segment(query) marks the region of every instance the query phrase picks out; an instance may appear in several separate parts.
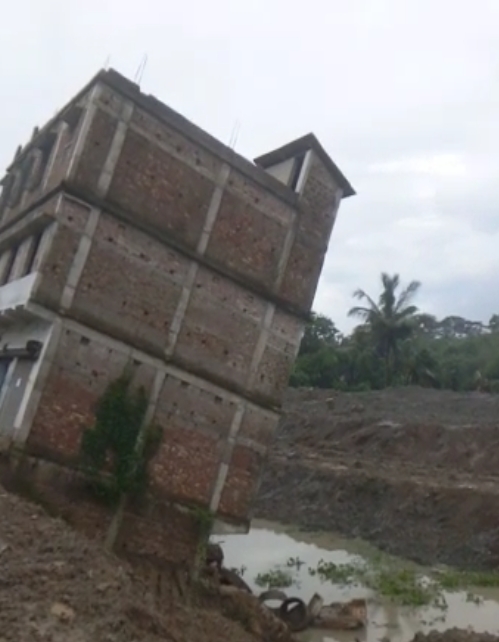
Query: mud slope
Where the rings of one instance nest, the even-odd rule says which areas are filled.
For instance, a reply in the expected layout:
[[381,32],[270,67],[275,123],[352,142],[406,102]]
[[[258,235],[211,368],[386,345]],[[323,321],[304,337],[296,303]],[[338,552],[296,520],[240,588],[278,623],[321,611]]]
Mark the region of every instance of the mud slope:
[[49,518],[41,509],[6,493],[0,486],[0,639],[4,642],[134,642],[219,642],[224,639],[239,642],[256,642],[256,638],[246,632],[236,623],[225,618],[217,610],[204,608],[187,608],[175,600],[166,585],[161,599],[153,595],[147,582],[136,575],[128,565],[105,553],[96,545],[74,532],[63,522]]
[[415,388],[405,388],[366,393],[339,393],[332,391],[289,390],[286,401],[286,410],[266,467],[256,510],[259,516],[295,523],[307,528],[337,530],[344,534],[362,537],[391,552],[428,564],[439,562],[467,568],[499,568],[499,396],[476,393],[464,394]]

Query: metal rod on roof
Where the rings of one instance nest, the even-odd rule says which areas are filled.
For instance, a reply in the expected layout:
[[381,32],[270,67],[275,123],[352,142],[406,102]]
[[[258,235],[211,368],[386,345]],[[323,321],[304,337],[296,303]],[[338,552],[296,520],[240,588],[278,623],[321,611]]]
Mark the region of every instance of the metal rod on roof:
[[139,86],[140,86],[148,59],[147,52],[143,57],[135,75],[134,80]]

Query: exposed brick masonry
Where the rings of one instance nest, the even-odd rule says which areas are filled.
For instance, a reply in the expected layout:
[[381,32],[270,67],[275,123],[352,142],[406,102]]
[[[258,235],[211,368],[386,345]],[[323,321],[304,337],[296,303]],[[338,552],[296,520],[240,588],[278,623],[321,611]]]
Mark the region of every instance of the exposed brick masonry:
[[[150,496],[143,506],[129,506],[125,522],[128,552],[159,558],[192,556],[195,540],[190,506],[212,507],[221,517],[244,525],[248,520],[268,445],[279,418],[277,413],[299,345],[305,319],[310,309],[342,192],[354,193],[313,136],[294,143],[290,158],[306,156],[298,193],[241,157],[114,72],[100,74],[15,157],[0,203],[0,267],[10,261],[1,254],[23,240],[23,253],[30,254],[31,234],[41,229],[43,242],[31,269],[39,274],[28,305],[30,312],[54,324],[50,348],[26,392],[31,424],[22,426],[27,450],[38,457],[72,466],[78,455],[83,430],[92,424],[96,402],[113,379],[132,366],[135,386],[142,385],[150,396],[149,419],[164,429],[164,439],[150,466],[151,479]],[[88,529],[98,520],[84,499],[71,508],[72,519]],[[16,255],[14,279],[25,270],[25,256]],[[45,486],[53,499],[56,484]],[[275,163],[281,162],[283,151],[276,151]],[[69,505],[63,489],[60,504]]]

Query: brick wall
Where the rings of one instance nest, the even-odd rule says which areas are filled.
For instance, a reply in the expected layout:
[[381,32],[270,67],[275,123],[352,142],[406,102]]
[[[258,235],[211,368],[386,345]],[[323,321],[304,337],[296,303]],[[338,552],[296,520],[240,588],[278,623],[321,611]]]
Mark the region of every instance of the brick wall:
[[141,510],[139,515],[135,512],[127,511],[124,518],[120,536],[115,549],[136,561],[141,562],[150,560],[160,567],[166,562],[172,562],[176,564],[191,563],[195,557],[198,540],[198,532],[195,519],[191,514],[182,511],[171,504],[159,504],[151,500],[147,505],[147,511]]
[[[0,459],[0,483],[10,491],[19,493],[31,501],[39,502],[52,514],[60,517],[91,539],[104,539],[113,517],[113,508],[96,500],[87,487],[84,478],[77,472],[66,467],[38,458],[14,456]],[[171,503],[160,501],[151,495],[138,502],[129,502],[124,516],[121,534],[116,544],[116,552],[129,556],[134,563],[152,562],[160,566],[171,561],[176,564],[193,562],[198,540],[198,530],[194,516]]]
[[192,287],[192,292],[183,323],[179,333],[174,355],[184,363],[196,368],[212,377],[214,376],[227,383],[245,387],[252,356],[259,337],[260,327],[265,311],[265,304],[264,300],[223,277],[205,269],[200,269]]
[[[159,235],[166,235],[171,241],[191,250],[199,249],[199,244],[216,187],[220,185],[223,161],[158,119],[123,98],[108,88],[102,88],[96,103],[97,107],[72,182],[89,193],[98,192],[99,177],[113,152],[117,155],[106,199],[114,206],[126,212],[148,229]],[[206,258],[230,272],[268,289],[274,289],[285,240],[293,219],[293,208],[252,180],[233,168],[226,182],[206,252]],[[122,147],[110,151],[119,122],[123,127]],[[123,121],[126,108],[132,113],[130,117]]]
[[178,379],[170,375],[166,379],[158,399],[158,403],[153,422],[163,426],[164,436],[159,452],[151,465],[151,481],[158,490],[176,499],[205,505],[209,504],[218,472],[218,468],[226,438],[235,409],[235,404],[220,391],[202,390],[196,383]]
[[[242,178],[231,174],[228,181],[228,188],[223,197],[207,251],[207,256],[236,274],[249,279],[271,290],[278,275],[278,268],[290,222],[288,216],[279,217],[273,215],[274,199],[264,198],[263,190],[253,187],[254,196],[247,195],[241,188]],[[260,200],[264,201],[263,208]]]
[[[233,436],[234,446],[228,450],[228,436],[241,403],[238,397],[202,380],[170,368],[165,374],[151,422],[162,427],[164,436],[159,451],[150,464],[150,478],[152,491],[164,500],[201,505],[210,504],[220,472],[221,461],[227,461],[229,473],[220,502],[220,513],[231,519],[245,519],[259,477],[258,472],[277,422],[277,415],[245,402],[241,426]],[[146,358],[142,363],[140,354],[130,352],[124,344],[110,341],[104,336],[67,322],[64,327],[50,367],[27,444],[28,451],[55,460],[68,463],[77,459],[83,430],[93,425],[95,405],[109,383],[122,374],[126,366],[134,366],[133,386],[143,385],[149,393],[159,369]]]
[[[208,268],[198,267],[193,282],[189,282],[189,273],[194,264],[190,259],[131,225],[101,211],[92,237],[85,237],[92,208],[71,198],[61,198],[57,207],[54,202],[49,210],[56,221],[50,244],[37,266],[42,276],[34,296],[35,301],[56,312],[60,312],[64,293],[70,282],[75,293],[64,304],[67,315],[82,323],[163,359],[166,352],[174,362],[225,385],[257,394],[277,404],[286,385],[300,339],[302,323],[290,314],[276,310],[270,331],[268,341],[252,384],[248,385],[248,374],[259,339],[268,305],[264,298]],[[87,254],[82,260],[81,245],[89,244]],[[181,296],[186,304],[182,313]]]
[[84,429],[93,425],[95,404],[110,383],[121,375],[128,364],[134,365],[134,385],[142,385],[150,391],[155,372],[151,366],[134,362],[129,351],[109,346],[88,336],[84,331],[77,331],[64,327],[61,337],[47,375],[37,412],[27,442],[28,449],[32,452],[40,452],[47,456],[52,456],[59,460],[72,460],[78,455],[82,433]]
[[[220,463],[225,459],[228,463],[228,473],[217,512],[231,520],[246,520],[255,493],[264,452],[275,429],[278,416],[246,403],[239,433],[235,435],[234,446],[227,457],[227,438],[240,404],[237,397],[203,381],[171,370],[165,376],[151,422],[163,428],[163,439],[159,450],[150,464],[150,492],[155,509],[141,512],[135,506],[126,521],[127,544],[128,548],[139,538],[143,555],[158,555],[161,550],[164,559],[175,559],[179,549],[186,560],[195,540],[195,527],[189,515],[171,507],[172,500],[191,506],[207,506],[211,502],[220,473]],[[51,364],[27,443],[27,452],[43,459],[68,464],[76,463],[84,429],[93,425],[95,405],[108,384],[122,373],[126,365],[135,364],[133,385],[142,385],[150,392],[158,370],[147,360],[141,363],[139,353],[131,354],[124,344],[109,341],[105,336],[75,328],[75,322],[66,322]],[[36,486],[54,506],[70,515],[70,520],[89,534],[98,522],[101,508],[95,508],[88,497],[76,498],[71,483],[46,484],[39,481]],[[96,527],[93,535],[101,537],[103,526]],[[179,535],[171,540],[172,532]]]
[[[63,292],[69,276],[71,268],[75,260],[81,238],[91,210],[88,206],[63,198],[55,199],[55,207],[50,211],[56,222],[52,237],[45,253],[39,264],[38,268],[42,276],[34,296],[35,301],[55,311],[59,312]],[[46,205],[40,209],[46,210]]]
[[189,264],[186,258],[147,235],[105,214],[101,213],[88,256],[81,275],[71,309],[72,316],[100,330],[146,349],[153,354],[163,357],[167,344],[170,327],[181,295]]

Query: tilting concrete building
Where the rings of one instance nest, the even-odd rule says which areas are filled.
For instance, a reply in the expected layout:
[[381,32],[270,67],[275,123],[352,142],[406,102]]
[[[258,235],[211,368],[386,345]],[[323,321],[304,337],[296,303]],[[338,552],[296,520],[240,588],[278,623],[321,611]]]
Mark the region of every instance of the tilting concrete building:
[[[267,446],[277,424],[281,401],[311,307],[340,200],[355,192],[312,134],[249,162],[114,71],[102,71],[17,153],[4,178],[0,206],[0,439],[23,448],[33,460],[71,467],[77,459],[82,430],[92,424],[95,401],[127,365],[134,368],[134,383],[144,385],[149,395],[148,419],[164,428],[163,443],[150,466],[151,484],[157,501],[145,511],[127,515],[127,547],[155,555],[168,548],[167,556],[188,555],[188,514],[177,507],[197,505],[211,508],[221,519],[246,524]],[[69,496],[62,480],[45,482],[57,501],[76,513],[87,528],[104,528],[108,517],[83,500],[79,503]]]

